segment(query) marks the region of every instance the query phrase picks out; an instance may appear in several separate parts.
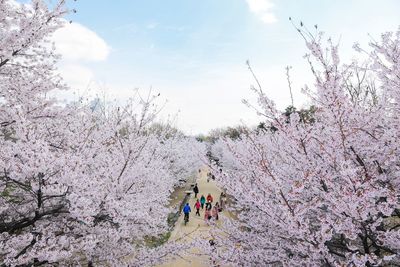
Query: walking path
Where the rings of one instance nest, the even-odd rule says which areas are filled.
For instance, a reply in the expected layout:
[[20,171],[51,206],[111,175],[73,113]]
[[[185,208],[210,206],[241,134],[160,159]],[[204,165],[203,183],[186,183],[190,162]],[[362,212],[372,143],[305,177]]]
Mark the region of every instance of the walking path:
[[[179,242],[187,242],[192,240],[196,237],[206,238],[209,239],[208,231],[212,226],[208,226],[204,220],[204,215],[205,209],[200,209],[200,216],[195,215],[196,211],[194,207],[196,200],[194,197],[194,193],[192,192],[189,202],[191,208],[190,219],[185,227],[183,219],[183,212],[176,224],[174,229],[171,234],[170,240],[179,240]],[[197,198],[200,199],[201,195],[207,196],[210,192],[214,200],[212,204],[213,206],[219,199],[221,191],[216,185],[214,181],[211,178],[207,183],[207,169],[202,169],[197,180],[199,191]],[[182,258],[166,264],[163,264],[162,267],[184,267],[188,266],[193,267],[201,267],[210,266],[208,260],[204,258],[196,258],[192,256],[188,256],[187,258]],[[218,224],[221,223],[221,218],[224,212],[220,213]]]

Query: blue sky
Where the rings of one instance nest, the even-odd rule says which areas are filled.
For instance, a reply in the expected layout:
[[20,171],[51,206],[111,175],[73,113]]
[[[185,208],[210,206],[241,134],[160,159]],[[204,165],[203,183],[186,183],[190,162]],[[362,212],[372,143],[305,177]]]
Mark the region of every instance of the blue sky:
[[[79,0],[68,5],[78,11],[66,18],[90,32],[90,36],[71,29],[62,39],[67,35],[77,39],[68,42],[86,46],[93,57],[75,56],[73,60],[67,60],[77,49],[67,49],[62,53],[67,59],[62,62],[62,72],[75,90],[82,90],[90,84],[99,88],[112,98],[122,100],[129,96],[134,88],[141,88],[143,93],[151,87],[168,101],[161,118],[179,113],[176,125],[191,134],[204,133],[214,128],[240,124],[255,124],[261,119],[241,103],[242,98],[253,99],[249,87],[253,82],[244,62],[249,59],[269,95],[283,108],[290,103],[285,76],[285,67],[291,64],[296,106],[306,105],[307,101],[299,90],[305,83],[312,84],[307,66],[302,57],[306,51],[303,41],[289,21],[289,15],[296,21],[302,21],[311,28],[316,24],[335,40],[340,40],[344,58],[349,59],[352,53],[351,46],[356,40],[366,47],[369,39],[368,33],[377,38],[382,31],[395,31],[400,24],[400,1],[394,0],[258,0],[204,0],[200,1],[186,0],[120,0],[116,1],[96,0]],[[96,52],[102,54],[96,59]]]

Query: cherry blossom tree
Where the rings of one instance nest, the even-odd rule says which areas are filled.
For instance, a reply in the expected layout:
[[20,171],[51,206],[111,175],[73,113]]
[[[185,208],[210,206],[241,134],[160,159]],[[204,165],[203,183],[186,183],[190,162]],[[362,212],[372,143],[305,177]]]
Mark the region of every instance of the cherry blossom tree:
[[[252,89],[258,94],[259,114],[265,117],[265,124],[270,126],[261,131],[244,133],[238,140],[222,139],[213,146],[212,154],[219,159],[219,166],[212,166],[217,181],[233,199],[238,220],[228,221],[222,229],[216,230],[212,255],[226,263],[243,266],[392,266],[400,264],[400,189],[399,148],[398,144],[400,125],[400,32],[383,34],[381,40],[371,43],[372,51],[358,50],[368,56],[368,64],[354,62],[349,65],[340,64],[338,46],[329,40],[325,48],[322,33],[313,34],[300,28],[299,32],[304,37],[309,53],[305,56],[315,77],[315,91],[306,87],[305,91],[314,107],[311,121],[304,121],[296,111],[284,116],[260,85]],[[357,69],[365,71],[375,79],[377,89],[371,97],[364,97],[370,84],[356,77]],[[355,89],[348,82],[361,81],[357,87],[362,92],[354,96],[349,89]]]
[[61,0],[51,9],[42,1],[36,0],[24,5],[8,0],[0,2],[0,209],[0,260],[3,266],[37,266],[45,264],[74,265],[90,264],[88,265],[139,266],[157,263],[170,253],[181,249],[183,245],[173,244],[150,248],[148,241],[169,231],[167,223],[169,197],[178,180],[186,177],[199,166],[197,154],[204,153],[201,146],[193,139],[177,134],[170,134],[166,128],[158,135],[149,131],[157,116],[156,96],[150,96],[144,99],[138,96],[128,101],[125,105],[96,110],[88,104],[78,103],[63,106],[48,97],[50,91],[68,89],[54,70],[58,57],[48,39],[51,34],[63,24],[62,16],[68,11]]

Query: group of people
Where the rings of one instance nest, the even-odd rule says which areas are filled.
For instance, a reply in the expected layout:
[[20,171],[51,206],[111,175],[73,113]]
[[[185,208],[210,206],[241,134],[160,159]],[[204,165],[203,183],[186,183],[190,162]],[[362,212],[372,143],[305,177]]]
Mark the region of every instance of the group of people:
[[215,180],[215,177],[213,173],[212,175],[209,171],[207,174],[207,182],[211,181],[209,180],[211,179]]
[[205,208],[204,216],[204,220],[208,223],[213,217],[216,220],[220,219],[219,218],[219,212],[221,212],[220,206],[218,202],[217,201],[213,208],[212,206],[213,200],[214,200],[211,194],[208,194],[206,199],[203,194],[200,199],[200,201],[198,198],[195,204],[196,210],[196,215],[200,216],[200,208],[203,209]]
[[[216,202],[214,206],[213,205],[214,200],[213,196],[209,193],[206,198],[203,194],[198,200],[197,196],[198,192],[199,194],[199,189],[197,184],[195,184],[194,188],[193,186],[193,191],[195,195],[195,198],[197,198],[196,202],[194,205],[194,207],[196,210],[195,216],[196,215],[200,217],[200,208],[201,210],[205,209],[204,215],[204,219],[207,224],[209,224],[211,219],[218,220],[219,218],[219,214],[223,209],[225,205],[226,201],[226,196],[222,191],[220,197],[220,202]],[[184,215],[188,218],[191,211],[191,209],[189,203],[186,203],[185,207],[183,209]]]
[[[207,196],[201,195],[200,199],[196,198],[199,192],[198,184],[194,184],[193,191],[195,195],[196,201],[194,207],[196,210],[196,215],[200,217],[200,208],[202,211],[205,207],[204,218],[207,225],[209,225],[211,220],[219,220],[219,213],[225,208],[226,200],[226,193],[221,192],[219,200],[220,201],[215,203],[214,207],[212,206],[214,199],[212,195],[209,192]],[[188,202],[183,209],[185,220],[189,221],[189,214],[192,210]],[[215,242],[212,237],[209,241],[210,246],[215,250]],[[215,176],[208,172],[207,175],[207,183],[210,179],[215,179]],[[214,260],[213,262],[213,266],[220,266]],[[201,171],[199,168],[199,174]]]

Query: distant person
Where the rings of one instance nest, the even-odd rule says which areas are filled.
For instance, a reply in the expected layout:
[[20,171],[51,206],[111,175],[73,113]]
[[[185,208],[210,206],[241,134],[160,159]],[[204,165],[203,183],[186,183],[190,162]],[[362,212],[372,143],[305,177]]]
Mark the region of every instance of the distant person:
[[212,202],[210,201],[208,201],[205,206],[206,210],[211,210],[212,206]]
[[211,202],[212,203],[213,202],[213,198],[211,194],[209,193],[207,196],[207,200],[206,198],[207,202]]
[[204,216],[204,219],[207,224],[208,225],[211,218],[212,218],[211,212],[212,211],[206,208]]
[[218,202],[217,201],[214,207],[216,207],[219,213],[220,212],[222,211],[222,209]]
[[205,208],[204,207],[204,203],[205,205],[206,200],[203,194],[200,199],[201,209]]
[[200,210],[201,205],[199,199],[197,199],[197,200],[194,207],[196,208],[196,215],[200,216],[199,210]]
[[216,220],[220,219],[219,218],[218,213],[219,213],[217,205],[218,203],[218,201],[212,210],[212,217]]
[[191,209],[189,203],[186,203],[186,204],[183,209],[184,214],[184,218],[188,223],[189,219],[189,214],[191,211]]
[[206,209],[211,209],[213,200],[213,198],[210,193],[207,195],[206,202],[207,200],[206,205]]
[[199,189],[197,183],[196,183],[193,189],[193,190],[195,194],[195,198],[197,198],[197,194],[199,193]]

